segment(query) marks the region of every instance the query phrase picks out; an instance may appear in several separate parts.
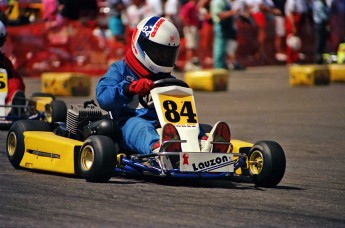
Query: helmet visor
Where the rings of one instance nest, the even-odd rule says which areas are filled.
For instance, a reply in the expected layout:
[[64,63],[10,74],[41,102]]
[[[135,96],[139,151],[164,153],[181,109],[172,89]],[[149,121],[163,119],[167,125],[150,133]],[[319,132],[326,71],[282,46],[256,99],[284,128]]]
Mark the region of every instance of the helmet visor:
[[176,64],[175,63],[177,57],[179,46],[168,46],[156,43],[152,41],[151,41],[143,36],[140,36],[138,42],[141,48],[156,65],[167,67],[172,67]]

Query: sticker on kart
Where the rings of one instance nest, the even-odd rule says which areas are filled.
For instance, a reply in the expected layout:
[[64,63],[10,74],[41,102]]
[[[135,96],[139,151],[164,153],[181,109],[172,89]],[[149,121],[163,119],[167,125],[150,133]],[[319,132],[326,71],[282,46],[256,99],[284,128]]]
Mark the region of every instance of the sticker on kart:
[[160,105],[163,112],[164,122],[169,123],[176,124],[184,126],[188,125],[191,126],[195,126],[198,122],[194,101],[192,96],[176,96],[166,95],[160,94],[159,97]]
[[7,80],[7,71],[5,70],[6,69],[0,68],[0,92],[4,92],[7,93],[8,89]]
[[180,171],[183,172],[234,172],[234,166],[233,155],[229,153],[199,153],[195,152],[189,153],[183,152],[185,153],[180,153]]

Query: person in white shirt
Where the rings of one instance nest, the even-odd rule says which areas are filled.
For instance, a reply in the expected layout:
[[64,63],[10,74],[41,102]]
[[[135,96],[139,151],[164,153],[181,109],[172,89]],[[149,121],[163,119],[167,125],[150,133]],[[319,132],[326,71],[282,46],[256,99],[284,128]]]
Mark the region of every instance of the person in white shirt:
[[163,16],[164,13],[163,8],[162,0],[146,0],[147,5],[150,7],[152,15],[159,16]]
[[127,7],[126,14],[126,20],[127,24],[126,31],[126,43],[129,48],[132,39],[132,35],[137,26],[138,23],[145,18],[150,16],[154,16],[154,14],[152,10],[149,5],[148,5],[146,0],[132,0],[132,3]]
[[[305,0],[287,0],[285,5],[286,25],[286,30],[287,38],[288,40],[290,36],[296,36],[298,37],[300,32],[301,26],[301,20],[303,16],[307,13],[308,9],[307,4]],[[298,62],[300,58],[299,54],[299,50],[296,50],[287,45],[287,63],[296,63]]]
[[328,33],[327,28],[329,24],[329,8],[327,5],[326,0],[313,0],[312,8],[314,25],[316,42],[315,41],[316,63],[318,64],[322,64],[323,62],[323,54],[325,50],[327,42]]

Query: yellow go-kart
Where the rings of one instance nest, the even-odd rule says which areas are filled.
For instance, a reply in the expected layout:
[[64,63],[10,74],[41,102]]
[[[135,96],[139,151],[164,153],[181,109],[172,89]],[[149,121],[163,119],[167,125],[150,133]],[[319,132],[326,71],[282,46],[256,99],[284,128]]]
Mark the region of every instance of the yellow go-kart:
[[[168,123],[174,124],[179,133],[182,151],[173,151],[149,152],[145,154],[135,154],[130,151],[126,151],[118,146],[118,132],[115,121],[92,102],[86,102],[81,105],[73,105],[68,109],[66,123],[50,125],[42,121],[31,121],[27,120],[17,121],[8,132],[6,148],[8,159],[15,168],[23,168],[76,175],[80,175],[90,182],[106,182],[114,175],[154,175],[168,178],[217,180],[237,176],[249,177],[257,186],[272,187],[276,186],[284,176],[286,163],[284,151],[278,143],[271,141],[259,141],[254,144],[234,139],[228,142],[214,140],[209,143],[214,144],[218,143],[230,145],[228,151],[221,153],[201,150],[201,142],[198,136],[201,130],[208,132],[213,128],[209,125],[199,123],[192,89],[184,82],[176,79],[163,79],[155,82],[155,88],[151,90],[149,98],[139,100],[143,107],[155,107],[161,127]],[[161,135],[161,128],[156,130]],[[173,142],[169,140],[161,143],[166,143]]]
[[6,70],[0,69],[0,129],[7,129],[16,121],[25,119],[32,120],[42,120],[51,123],[62,121],[64,122],[66,118],[67,107],[64,101],[55,99],[56,97],[48,93],[35,92],[28,99],[22,91],[17,91],[13,96],[11,104],[5,104],[5,99],[8,93],[7,75]]

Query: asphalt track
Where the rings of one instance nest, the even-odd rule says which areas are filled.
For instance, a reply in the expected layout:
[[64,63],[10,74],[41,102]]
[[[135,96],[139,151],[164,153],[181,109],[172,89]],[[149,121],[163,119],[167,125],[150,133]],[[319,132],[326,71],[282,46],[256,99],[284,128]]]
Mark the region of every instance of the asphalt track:
[[[195,97],[200,122],[213,124],[220,119],[228,122],[231,127],[233,138],[254,142],[261,140],[272,140],[280,143],[285,151],[287,162],[285,175],[281,183],[275,188],[256,188],[252,183],[235,181],[199,182],[173,182],[152,178],[139,179],[114,177],[108,183],[102,184],[87,183],[84,179],[73,177],[14,169],[7,159],[5,152],[6,131],[0,132],[0,227],[345,227],[345,164],[345,84],[332,84],[327,86],[305,87],[290,87],[288,80],[288,68],[284,66],[250,68],[245,71],[230,73],[227,92],[209,92],[195,91]],[[27,95],[40,90],[40,81],[36,79],[25,79],[27,87]],[[81,97],[64,98],[67,103],[77,103],[89,98]]]

